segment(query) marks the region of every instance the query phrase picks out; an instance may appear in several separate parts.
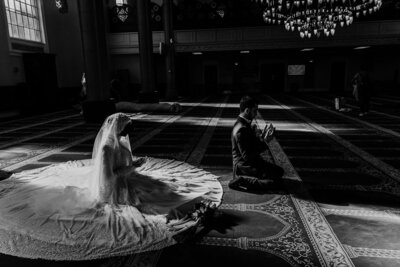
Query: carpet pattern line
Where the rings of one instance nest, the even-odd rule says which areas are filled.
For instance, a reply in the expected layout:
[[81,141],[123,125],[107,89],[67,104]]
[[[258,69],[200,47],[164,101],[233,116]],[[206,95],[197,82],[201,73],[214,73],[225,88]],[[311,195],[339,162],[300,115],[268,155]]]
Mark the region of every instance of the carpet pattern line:
[[46,118],[51,116],[51,117],[55,116],[59,116],[59,114],[74,112],[76,112],[75,110],[71,109],[67,110],[65,110],[57,111],[40,115],[33,116],[25,118],[21,118],[9,120],[4,122],[5,124],[14,123],[25,122],[23,121],[30,120]]
[[380,211],[376,210],[358,209],[337,209],[325,208],[321,208],[325,216],[332,215],[348,216],[361,217],[367,217],[383,219],[388,219],[393,220],[400,221],[400,212],[394,212],[390,210],[384,210]]
[[346,245],[344,245],[349,254],[351,258],[366,257],[378,258],[393,259],[399,260],[400,258],[400,250],[377,249],[369,248],[357,247],[353,247]]
[[390,194],[396,196],[400,196],[400,184],[397,182],[391,179],[384,179],[384,180],[377,184],[373,185],[357,185],[359,184],[353,185],[308,185],[306,186],[310,189],[317,190],[329,190],[350,191],[368,192],[385,193]]
[[[400,116],[398,116],[391,114],[386,113],[372,110],[370,110],[371,115],[372,114],[379,115],[390,118],[399,119],[400,119]],[[312,98],[315,98],[326,102],[329,101],[325,99],[320,97],[315,96]],[[348,106],[352,108],[357,109],[358,107],[354,105],[349,104],[345,104]]]
[[280,105],[285,109],[296,117],[305,122],[311,127],[319,132],[324,134],[350,151],[367,162],[393,179],[400,182],[400,171],[392,166],[386,163],[375,157],[358,147],[338,136],[329,130],[308,118],[294,111],[287,106],[268,96],[270,100]]
[[200,103],[206,100],[204,98],[201,102],[197,103],[189,108],[183,112],[179,114],[168,118],[158,127],[154,129],[141,138],[131,143],[131,146],[132,150],[142,145],[158,134],[170,124],[174,122],[188,113],[198,106],[202,104]]
[[301,223],[301,221],[297,220],[296,211],[293,205],[291,197],[287,195],[278,196],[267,202],[254,204],[246,204],[242,203],[234,204],[223,204],[219,209],[226,210],[237,210],[243,212],[255,212],[272,217],[284,225],[279,232],[271,236],[256,238],[245,237],[231,238],[226,238],[206,236],[198,244],[207,245],[229,247],[233,247],[245,250],[258,250],[272,254],[281,258],[293,266],[321,266],[320,262],[316,261],[311,248],[305,237]]
[[50,134],[56,133],[64,130],[69,129],[74,127],[79,126],[84,124],[84,122],[79,122],[77,123],[73,123],[66,126],[49,131],[44,132],[26,137],[6,144],[0,145],[0,149],[1,149],[24,142],[37,138],[40,138]]
[[197,145],[192,152],[187,158],[186,162],[195,166],[199,165],[205,153],[209,143],[213,135],[215,128],[217,125],[228,100],[229,96],[226,96],[218,106],[218,109],[215,115],[211,120],[209,123],[205,132],[201,138]]
[[[291,196],[293,203],[294,203],[306,229],[310,239],[316,251],[320,251],[321,266],[354,266],[338,238],[330,226],[319,207],[313,200],[303,185],[301,186],[300,191],[304,199],[300,199],[293,195]],[[287,178],[301,181],[300,177],[277,141],[275,139],[271,141],[269,146],[276,163],[284,168]]]
[[1,134],[12,132],[19,130],[28,128],[37,126],[44,125],[49,123],[58,121],[66,119],[73,118],[80,116],[79,114],[75,114],[73,115],[69,115],[52,119],[47,120],[35,123],[27,124],[23,126],[18,127],[6,130],[0,131],[0,135]]
[[[368,122],[354,117],[348,116],[342,113],[334,111],[319,105],[300,99],[295,99],[298,101],[314,107],[325,111],[335,115],[355,122],[369,127],[375,129],[379,131],[393,136],[398,138],[400,137],[400,133],[386,128],[382,127],[378,125],[374,124]],[[397,118],[400,119],[400,117]]]
[[[291,194],[291,198],[304,225],[316,252],[319,252],[319,257],[321,266],[355,266],[347,253],[317,204],[308,193],[304,185],[300,184],[299,192],[304,199],[301,199]],[[285,170],[285,177],[291,179],[302,181],[284,151],[275,138],[273,138],[269,143],[269,148],[275,162]],[[268,97],[272,101],[279,105],[281,104]]]

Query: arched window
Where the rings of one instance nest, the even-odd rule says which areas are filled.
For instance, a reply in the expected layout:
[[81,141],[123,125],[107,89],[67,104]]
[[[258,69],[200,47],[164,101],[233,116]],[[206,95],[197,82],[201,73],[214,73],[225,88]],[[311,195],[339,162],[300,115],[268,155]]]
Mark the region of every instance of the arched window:
[[45,43],[42,32],[42,20],[39,0],[4,0],[8,24],[9,32],[10,37],[25,40],[37,42],[41,43]]

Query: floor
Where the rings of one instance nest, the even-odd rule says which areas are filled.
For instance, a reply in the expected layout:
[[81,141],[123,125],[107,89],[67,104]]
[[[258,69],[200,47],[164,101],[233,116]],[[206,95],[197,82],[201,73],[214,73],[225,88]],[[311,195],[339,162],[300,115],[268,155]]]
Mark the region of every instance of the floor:
[[[359,118],[355,102],[348,98],[346,112],[334,111],[333,94],[318,94],[259,96],[260,112],[264,120],[273,123],[277,129],[276,137],[269,145],[269,149],[263,156],[285,168],[285,190],[261,193],[241,192],[230,189],[226,186],[232,175],[230,131],[238,113],[239,96],[225,95],[184,101],[180,104],[185,108],[180,114],[136,114],[134,131],[130,135],[134,155],[178,159],[203,168],[219,176],[224,189],[223,203],[214,216],[205,226],[199,229],[196,239],[158,251],[87,262],[73,262],[74,266],[243,266],[400,266],[400,137],[400,98],[392,95],[382,95],[372,99],[372,111],[366,116]],[[71,109],[59,112],[23,119],[6,121],[0,124],[0,169],[15,172],[70,160],[90,158],[93,142],[100,125],[84,122],[81,116]],[[1,266],[67,266],[72,262],[60,262],[24,259],[0,254]],[[259,121],[260,128],[264,127],[265,121]]]

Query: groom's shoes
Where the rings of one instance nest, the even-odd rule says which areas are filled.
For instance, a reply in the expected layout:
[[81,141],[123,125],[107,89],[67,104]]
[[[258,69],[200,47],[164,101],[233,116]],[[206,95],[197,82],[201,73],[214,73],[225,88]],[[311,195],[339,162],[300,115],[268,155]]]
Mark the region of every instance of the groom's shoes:
[[269,180],[261,180],[253,177],[245,176],[241,176],[236,178],[229,182],[228,186],[232,189],[240,191],[263,191],[270,190],[275,188],[274,183],[273,181]]

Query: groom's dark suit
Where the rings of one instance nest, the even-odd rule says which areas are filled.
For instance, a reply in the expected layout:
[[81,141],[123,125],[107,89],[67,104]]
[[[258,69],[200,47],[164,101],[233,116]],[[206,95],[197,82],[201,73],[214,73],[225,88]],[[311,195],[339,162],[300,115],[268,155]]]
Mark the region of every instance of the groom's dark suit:
[[[267,162],[259,154],[267,149],[267,144],[259,139],[252,128],[250,123],[243,118],[239,116],[233,127],[231,138],[232,145],[233,167],[233,179],[230,184],[234,185],[239,182],[244,185],[248,181],[258,187],[259,181],[254,180],[254,178],[265,180],[264,185],[265,185],[269,182],[280,180],[283,174],[283,169],[277,165]],[[251,176],[249,177],[242,177],[244,176]]]

